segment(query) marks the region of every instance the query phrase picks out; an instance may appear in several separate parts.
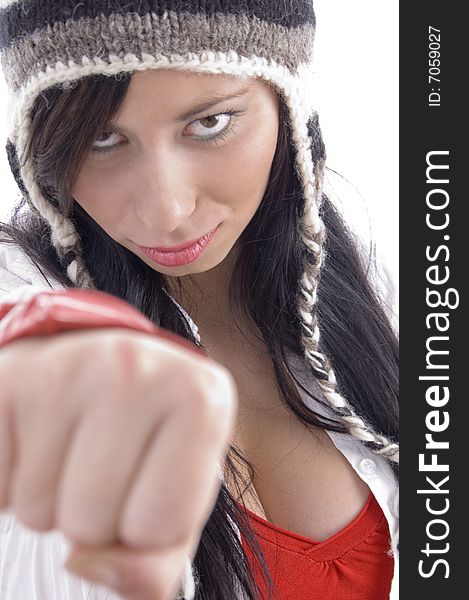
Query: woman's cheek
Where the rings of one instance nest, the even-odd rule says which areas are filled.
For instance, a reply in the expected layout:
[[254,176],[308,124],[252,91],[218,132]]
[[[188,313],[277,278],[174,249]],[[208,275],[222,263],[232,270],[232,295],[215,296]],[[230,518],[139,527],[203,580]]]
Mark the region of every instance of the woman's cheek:
[[265,132],[265,136],[258,132],[257,135],[245,136],[238,142],[232,145],[231,151],[223,157],[225,168],[220,170],[224,173],[224,177],[220,179],[220,189],[236,191],[233,195],[241,200],[247,197],[262,195],[268,181],[270,169],[275,152],[276,138],[272,141],[270,132]]
[[104,230],[109,232],[113,227],[114,223],[122,219],[124,208],[128,201],[126,202],[127,195],[131,191],[127,192],[128,181],[119,176],[113,177],[107,176],[102,173],[84,172],[80,176],[74,189],[73,197],[80,205]]
[[250,212],[253,214],[263,198],[269,179],[270,171],[275,150],[275,145],[273,148],[264,140],[257,139],[249,147],[249,152],[245,152],[240,159],[233,176],[233,186],[237,186],[237,192],[236,197],[240,200],[250,198],[251,202]]

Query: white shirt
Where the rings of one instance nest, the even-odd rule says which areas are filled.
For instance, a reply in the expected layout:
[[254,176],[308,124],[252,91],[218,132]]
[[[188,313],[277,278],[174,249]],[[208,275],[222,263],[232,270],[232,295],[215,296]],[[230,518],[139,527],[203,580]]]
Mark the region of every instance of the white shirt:
[[[75,577],[62,567],[68,555],[70,544],[58,530],[42,533],[30,530],[17,521],[13,515],[7,512],[0,512],[0,600],[119,600],[118,596],[105,588]],[[391,536],[391,544],[394,560],[394,573],[389,600],[398,600],[398,486],[391,468],[384,458],[375,454],[350,435],[327,431],[333,442],[374,495],[386,518]],[[35,266],[20,249],[13,245],[0,244],[0,300],[19,298],[22,294],[47,289],[64,289],[61,284],[51,279],[46,280]],[[328,411],[309,397],[302,389],[298,388],[304,402],[319,414],[326,415]],[[188,314],[183,311],[197,339],[197,327]],[[309,375],[305,387],[309,389],[318,383]],[[305,380],[300,368],[295,371],[302,384]],[[294,368],[297,358],[291,356]]]

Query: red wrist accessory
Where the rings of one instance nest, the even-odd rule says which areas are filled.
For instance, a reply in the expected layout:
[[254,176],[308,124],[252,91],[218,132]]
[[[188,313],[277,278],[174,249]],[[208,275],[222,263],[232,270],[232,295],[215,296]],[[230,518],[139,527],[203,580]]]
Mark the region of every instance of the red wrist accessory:
[[191,342],[169,330],[155,326],[146,316],[125,301],[103,292],[78,288],[70,288],[65,290],[41,291],[32,295],[25,292],[25,298],[11,302],[0,302],[0,348],[10,342],[20,338],[41,335],[50,335],[64,331],[103,328],[121,327],[138,331],[164,338],[200,355],[207,356],[203,350]]

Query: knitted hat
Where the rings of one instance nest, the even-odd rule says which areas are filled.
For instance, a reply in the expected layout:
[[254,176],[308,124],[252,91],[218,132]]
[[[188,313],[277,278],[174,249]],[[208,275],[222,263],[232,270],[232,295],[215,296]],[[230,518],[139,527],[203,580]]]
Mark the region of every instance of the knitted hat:
[[[392,461],[398,462],[398,446],[376,432],[355,413],[344,397],[336,391],[336,380],[329,361],[318,349],[319,327],[315,304],[325,236],[324,226],[319,213],[322,191],[325,154],[309,82],[315,30],[315,16],[311,0],[106,0],[0,0],[0,59],[9,91],[9,108],[7,152],[16,181],[28,201],[50,225],[52,243],[71,281],[79,287],[93,288],[94,284],[82,258],[80,241],[72,222],[59,212],[42,194],[36,179],[33,165],[22,161],[31,126],[30,112],[37,97],[44,89],[96,74],[112,75],[149,69],[175,69],[196,72],[262,78],[275,87],[286,106],[293,147],[291,151],[304,198],[301,234],[305,249],[304,271],[299,283],[299,314],[302,325],[302,345],[305,356],[313,368],[325,398],[352,435]],[[324,152],[319,163],[313,164],[311,146]],[[190,589],[185,586],[186,599],[192,597]]]

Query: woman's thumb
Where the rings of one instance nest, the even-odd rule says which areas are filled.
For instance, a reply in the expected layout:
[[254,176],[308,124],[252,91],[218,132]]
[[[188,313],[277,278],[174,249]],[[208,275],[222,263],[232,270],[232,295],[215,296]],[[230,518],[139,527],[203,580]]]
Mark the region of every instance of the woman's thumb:
[[131,550],[122,546],[114,546],[108,549],[86,549],[72,550],[64,565],[66,569],[77,576],[94,582],[109,588],[127,600],[175,600],[188,566],[187,546],[150,552]]

